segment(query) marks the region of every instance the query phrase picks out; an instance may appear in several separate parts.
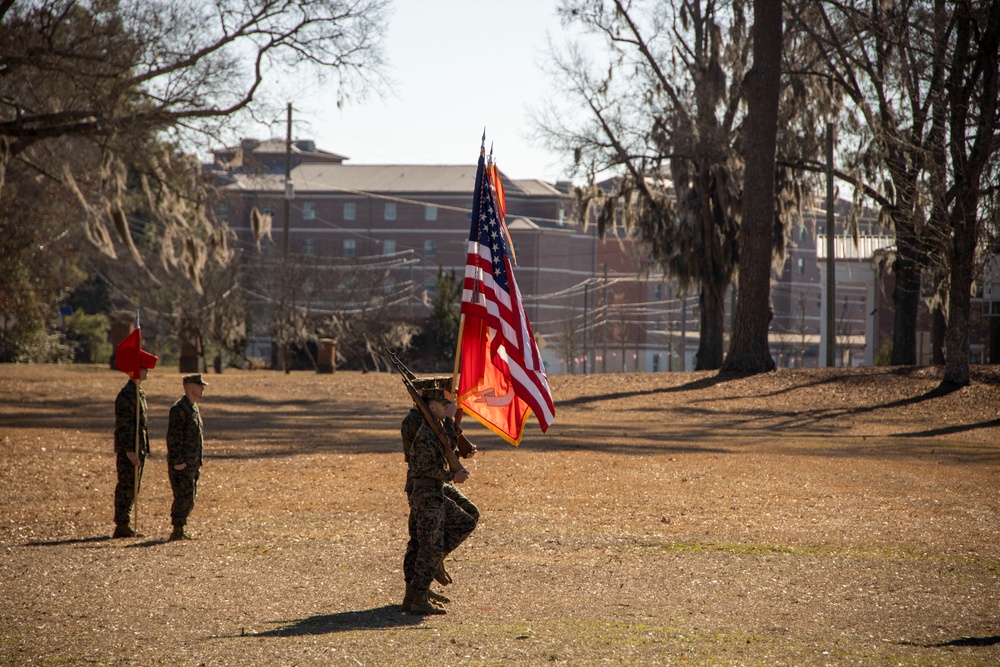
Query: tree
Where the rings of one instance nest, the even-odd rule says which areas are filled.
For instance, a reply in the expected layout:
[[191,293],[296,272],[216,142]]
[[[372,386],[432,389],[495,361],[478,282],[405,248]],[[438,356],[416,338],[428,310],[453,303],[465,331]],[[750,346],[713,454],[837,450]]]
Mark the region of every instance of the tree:
[[971,0],[961,0],[954,5],[954,41],[948,44],[951,48],[945,88],[947,93],[945,106],[950,120],[947,145],[951,171],[945,198],[951,242],[947,248],[950,269],[948,301],[948,320],[943,387],[965,386],[970,382],[969,355],[969,324],[971,292],[978,255],[993,249],[981,245],[980,232],[984,222],[982,198],[992,187],[994,196],[1000,170],[1000,108],[1000,0],[978,3]]
[[87,276],[79,267],[76,249],[83,240],[83,231],[78,227],[68,227],[62,222],[68,214],[68,193],[22,172],[17,172],[2,186],[4,196],[0,196],[0,274],[3,287],[0,291],[0,315],[3,343],[0,347],[0,362],[25,361],[44,361],[52,358],[54,349],[59,346],[54,328],[55,314],[60,303]]
[[[577,22],[606,43],[610,61],[601,74],[595,74],[580,45],[572,45],[565,56],[555,56],[555,79],[565,83],[567,93],[587,108],[593,120],[577,128],[567,126],[561,114],[552,113],[539,124],[549,146],[573,155],[580,170],[590,174],[591,187],[581,195],[581,211],[596,210],[600,234],[620,224],[640,238],[649,249],[651,260],[679,281],[682,289],[698,289],[701,323],[696,369],[718,369],[723,357],[724,295],[735,269],[738,192],[733,172],[741,166],[729,160],[736,124],[748,38],[738,15],[726,27],[714,1],[686,3],[677,11],[667,3],[643,16],[640,9],[618,1],[582,0],[563,3],[559,10],[566,22]],[[606,188],[598,187],[594,176],[609,169],[620,174]],[[649,26],[642,30],[639,21],[645,15]]]
[[[943,116],[934,112],[943,94],[944,75],[940,54],[946,43],[947,18],[925,0],[909,0],[888,4],[854,0],[842,3],[807,3],[797,6],[796,27],[813,37],[825,62],[825,72],[852,104],[842,118],[848,122],[846,136],[857,143],[856,149],[843,151],[848,179],[856,186],[856,201],[867,195],[880,203],[880,221],[895,233],[896,251],[892,267],[895,278],[892,360],[893,364],[916,364],[916,329],[922,270],[931,267],[937,230],[929,216],[928,202],[932,202],[927,176],[944,131]],[[937,0],[939,10],[944,2]]]
[[768,328],[771,319],[770,294],[770,265],[773,243],[775,164],[782,40],[782,0],[754,0],[753,50],[754,63],[745,80],[748,106],[744,147],[746,163],[742,219],[740,233],[740,267],[739,294],[730,353],[722,367],[722,371],[752,373],[774,370],[775,365],[768,347]]
[[448,364],[453,364],[457,347],[460,322],[460,305],[462,297],[462,282],[458,277],[455,271],[445,272],[443,267],[439,267],[436,285],[437,289],[431,301],[431,313],[430,326],[436,354],[439,360]]
[[186,0],[165,3],[140,0],[33,0],[0,3],[0,187],[11,170],[28,173],[71,193],[76,213],[89,240],[107,254],[115,256],[115,237],[141,265],[126,219],[129,176],[138,177],[150,211],[162,226],[163,260],[179,262],[196,282],[206,257],[225,257],[224,232],[210,222],[205,184],[198,180],[197,164],[174,149],[204,135],[215,140],[261,107],[266,77],[293,71],[297,77],[308,71],[336,79],[342,98],[355,91],[362,95],[377,78],[382,64],[380,44],[387,0],[318,0],[290,3],[283,0]]
[[[678,281],[683,293],[694,287],[698,290],[700,322],[696,369],[719,369],[723,359],[725,294],[738,267],[746,133],[743,127],[744,75],[747,70],[751,44],[744,1],[701,0],[689,2],[626,3],[595,0],[564,1],[559,9],[566,22],[579,23],[605,42],[610,61],[597,75],[580,45],[571,45],[565,55],[555,55],[555,81],[564,86],[566,95],[586,108],[590,120],[575,125],[554,107],[535,121],[540,135],[549,147],[573,155],[577,169],[590,175],[591,186],[581,193],[581,209],[594,212],[600,232],[621,224],[645,244],[651,261]],[[794,178],[779,178],[774,225],[788,224],[807,191]],[[782,139],[800,151],[815,138],[809,126],[800,131],[798,118],[787,118]],[[781,231],[772,235],[774,255],[782,256],[786,236]],[[792,111],[815,112],[808,105],[800,102]],[[615,176],[599,185],[595,177],[609,172]],[[806,96],[802,85],[794,89],[800,100]]]
[[958,385],[968,383],[968,334],[970,294],[978,254],[982,252],[979,233],[983,220],[979,202],[990,192],[985,184],[997,180],[998,120],[996,116],[997,2],[917,0],[886,4],[855,1],[840,3],[803,5],[796,24],[813,37],[826,62],[826,72],[852,103],[855,113],[844,114],[849,123],[860,117],[862,122],[850,127],[860,149],[846,153],[857,157],[844,177],[856,186],[858,194],[876,199],[882,207],[881,218],[894,232],[896,239],[893,352],[893,364],[916,363],[916,318],[922,278],[933,283],[936,307],[947,310],[945,384]]

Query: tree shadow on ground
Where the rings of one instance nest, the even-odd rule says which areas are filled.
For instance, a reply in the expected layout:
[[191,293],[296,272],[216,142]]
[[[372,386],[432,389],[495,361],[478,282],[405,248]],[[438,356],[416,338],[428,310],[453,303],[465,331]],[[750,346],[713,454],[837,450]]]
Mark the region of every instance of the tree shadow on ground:
[[423,617],[404,613],[399,605],[383,605],[385,606],[369,609],[316,615],[294,621],[274,621],[286,625],[268,631],[242,634],[247,637],[288,637],[316,635],[356,630],[377,629],[418,625],[423,621]]
[[570,399],[554,402],[556,409],[573,407],[610,400],[634,398],[640,396],[675,393],[709,388],[720,383],[745,377],[741,375],[717,375],[702,378],[680,385],[646,390],[628,391],[580,396]]
[[959,647],[985,647],[1000,644],[1000,634],[995,636],[973,637],[964,637],[944,642],[929,645],[929,647],[950,647],[954,646]]
[[1000,635],[992,636],[970,637],[963,637],[943,642],[929,644],[907,641],[899,642],[903,645],[925,648],[971,647],[988,647],[1000,644]]
[[956,425],[914,432],[900,433],[894,434],[895,437],[908,438],[930,437],[943,435],[947,435],[966,432],[981,429],[1000,427],[1000,418],[988,421],[980,422],[969,424]]
[[[922,394],[879,404],[850,407],[820,408],[802,411],[757,411],[752,415],[744,415],[746,420],[768,419],[781,421],[769,424],[769,428],[779,431],[801,429],[853,417],[912,406],[946,396],[961,388],[952,386],[944,387],[938,386]],[[976,428],[988,428],[1000,420],[995,420],[974,425],[967,425],[960,430],[972,430]],[[761,394],[758,398],[773,397],[786,391],[786,389],[768,394]],[[810,384],[818,385],[830,381],[825,379]],[[899,432],[899,437],[908,434]],[[807,385],[796,385],[800,388]],[[917,434],[910,434],[913,438]]]

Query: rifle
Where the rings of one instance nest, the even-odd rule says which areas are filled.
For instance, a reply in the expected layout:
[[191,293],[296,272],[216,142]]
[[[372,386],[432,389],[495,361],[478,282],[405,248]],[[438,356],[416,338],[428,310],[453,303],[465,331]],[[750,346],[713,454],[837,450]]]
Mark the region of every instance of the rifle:
[[[395,367],[404,378],[404,383],[411,382],[417,378],[398,358],[395,354],[387,349],[384,349]],[[463,434],[459,433],[457,445],[461,458],[469,458],[477,449]],[[461,411],[455,418],[456,429],[459,425],[461,420]],[[425,411],[423,416],[428,417]],[[413,386],[408,383],[408,387]]]
[[441,426],[431,413],[424,399],[412,384],[412,380],[416,378],[396,356],[392,351],[385,350],[395,368],[400,372],[403,382],[415,404],[421,412],[425,420],[434,432],[439,442],[443,454],[451,471],[455,473],[461,470],[465,470],[459,461],[452,447],[450,439]]

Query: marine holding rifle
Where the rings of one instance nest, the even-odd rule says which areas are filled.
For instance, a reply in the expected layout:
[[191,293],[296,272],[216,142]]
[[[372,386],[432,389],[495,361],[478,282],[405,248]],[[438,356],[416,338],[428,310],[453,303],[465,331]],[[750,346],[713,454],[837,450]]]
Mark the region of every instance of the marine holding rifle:
[[403,606],[415,614],[445,614],[444,609],[432,603],[429,598],[430,586],[443,562],[444,557],[460,545],[476,527],[477,519],[444,494],[445,483],[463,483],[468,477],[468,472],[461,466],[449,470],[448,459],[456,460],[452,452],[447,451],[438,434],[444,427],[445,419],[455,419],[456,405],[446,397],[444,389],[432,388],[423,390],[423,398],[433,423],[425,420],[414,436],[408,460],[408,479],[411,520],[417,543],[412,575],[408,581]]
[[[419,407],[414,403],[401,423],[401,433],[405,461],[409,463],[415,436],[425,419]],[[419,543],[415,523],[415,515],[411,511],[408,522],[409,539],[403,561],[403,571],[404,581],[408,584],[413,578],[414,566],[419,548]],[[455,446],[461,435],[461,430],[453,417],[445,417],[442,424],[448,439],[457,450],[456,454],[468,458],[476,453],[476,446],[464,439],[465,447]],[[479,509],[453,483],[445,482],[442,488],[443,494],[452,500],[464,511],[478,521],[480,514]],[[452,376],[440,376],[428,378],[413,378],[411,382],[414,388],[420,391],[437,388],[444,389],[451,386]],[[444,565],[443,557],[433,577],[442,585],[449,585],[452,580]],[[433,604],[441,604],[451,602],[448,597],[429,589],[428,598]],[[412,593],[408,587],[403,603],[404,610],[409,611],[412,600]],[[411,478],[408,471],[405,491],[408,499],[413,487]],[[450,398],[446,391],[445,396]]]

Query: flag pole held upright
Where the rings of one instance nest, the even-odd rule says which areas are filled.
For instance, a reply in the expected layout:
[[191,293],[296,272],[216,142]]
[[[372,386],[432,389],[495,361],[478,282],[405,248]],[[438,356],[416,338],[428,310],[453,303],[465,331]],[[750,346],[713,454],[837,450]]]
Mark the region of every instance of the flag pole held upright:
[[140,477],[142,469],[142,460],[141,456],[142,446],[141,420],[142,404],[140,393],[141,372],[143,368],[150,369],[155,368],[158,357],[141,349],[141,329],[138,310],[137,312],[136,327],[118,346],[115,355],[115,364],[118,369],[126,373],[135,386],[135,407],[134,452],[136,460],[134,479],[132,507],[134,511],[134,523],[138,527],[138,498],[140,487]]
[[461,409],[511,444],[519,445],[527,418],[534,412],[543,433],[553,421],[555,412],[551,392],[540,356],[514,276],[512,254],[504,217],[504,205],[499,175],[494,164],[486,165],[484,134],[474,190],[471,222],[461,308],[462,320],[456,366],[459,370],[458,401]]
[[[139,501],[140,480],[143,462],[140,453],[140,423],[141,403],[140,398],[141,378],[136,376],[140,373],[136,373],[132,380],[135,384],[136,398],[134,442],[134,450],[137,461],[134,477],[133,512],[133,522],[136,532],[138,532],[139,522]],[[138,347],[141,351],[141,325],[139,312],[137,309],[136,318],[136,331],[138,331]]]

